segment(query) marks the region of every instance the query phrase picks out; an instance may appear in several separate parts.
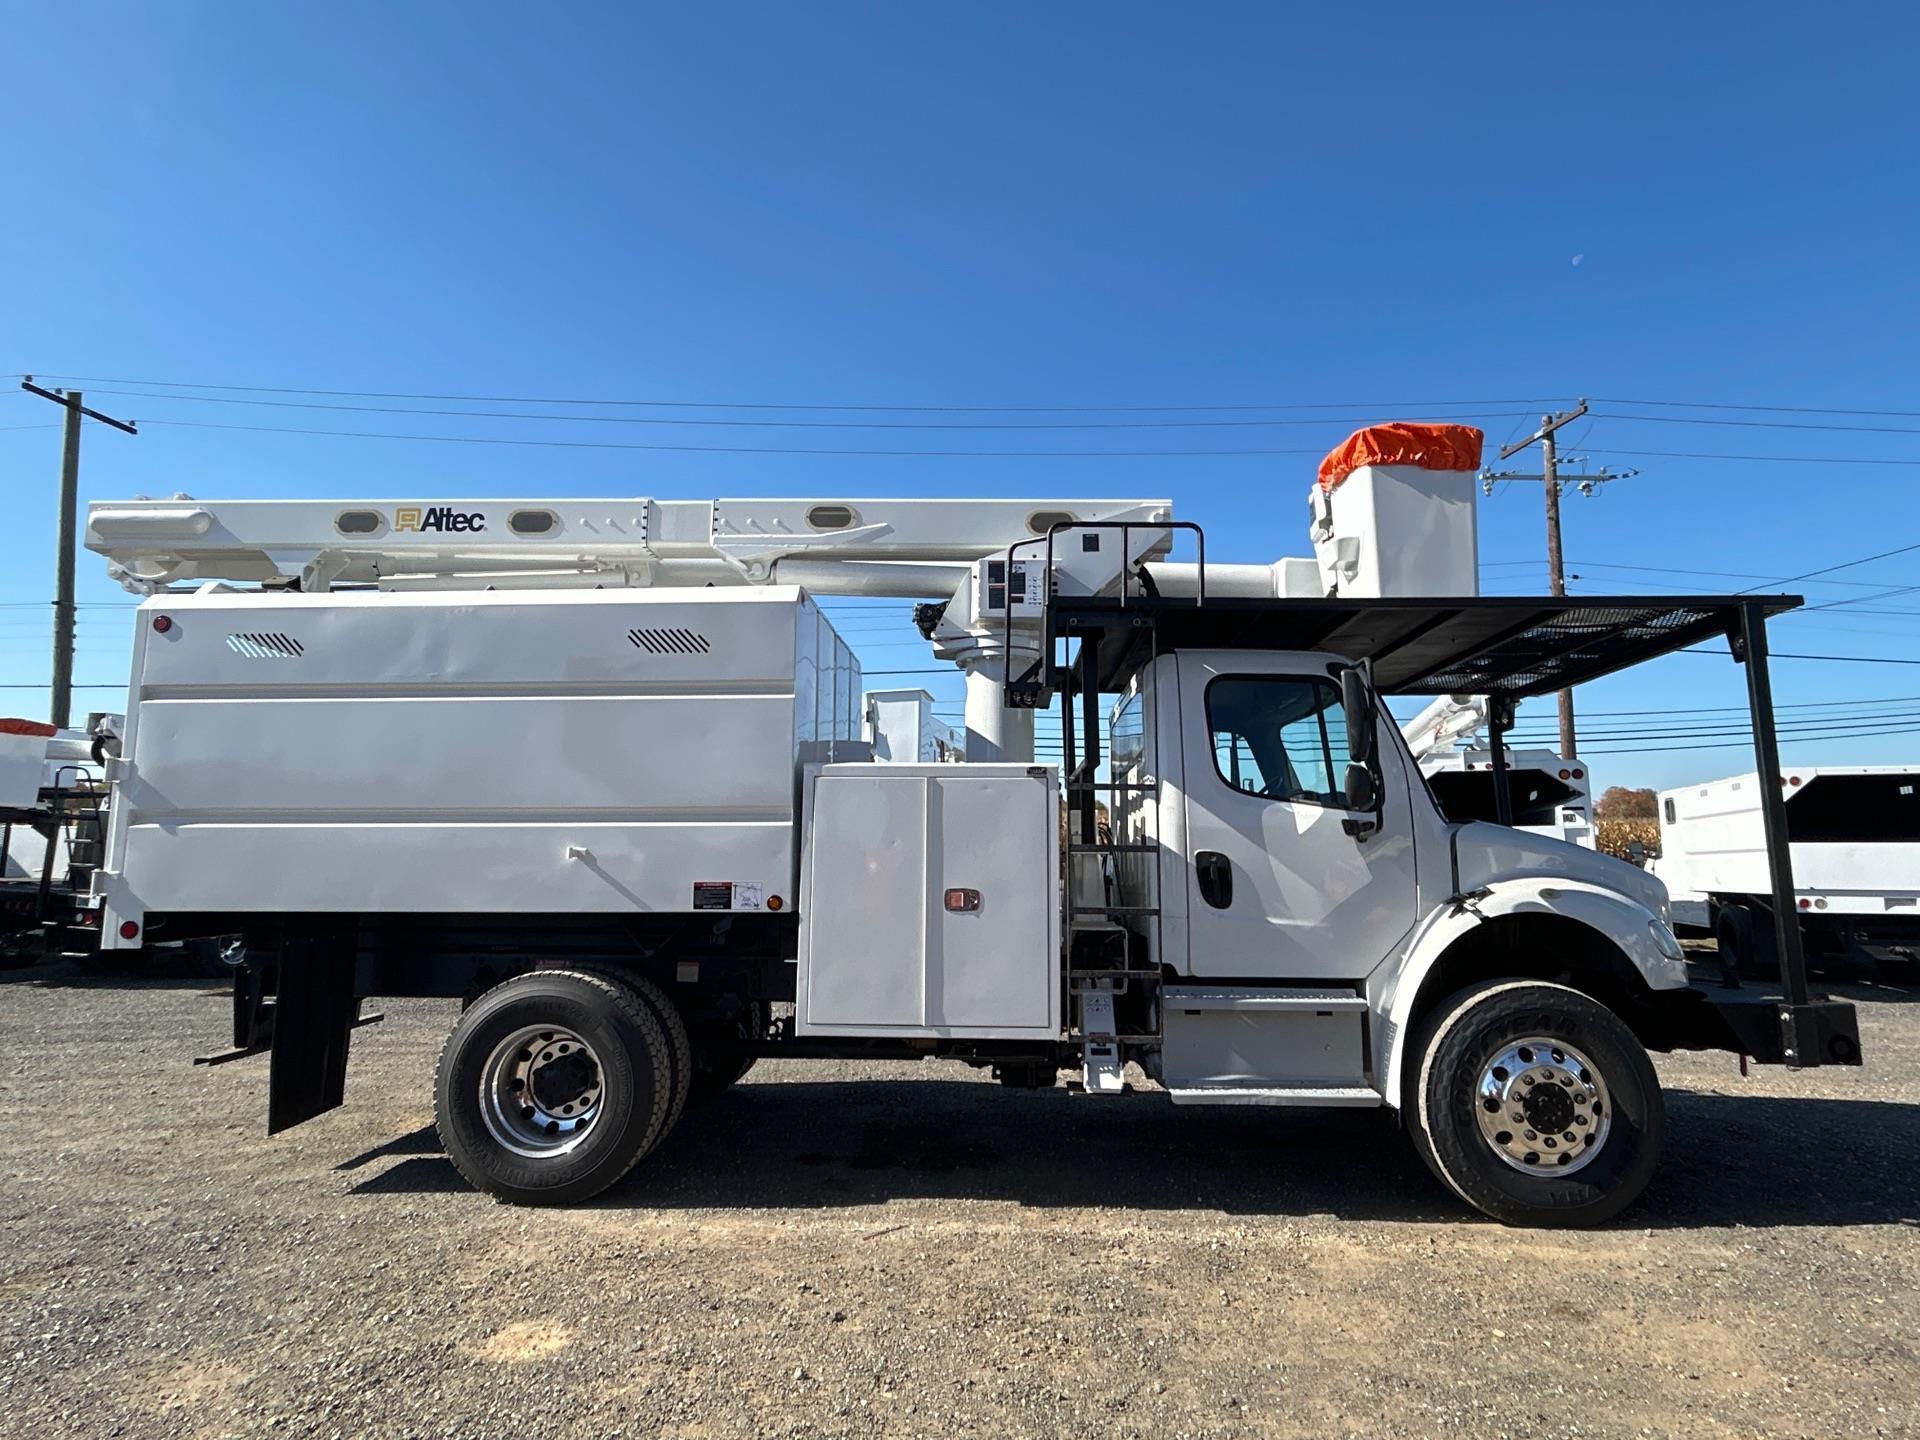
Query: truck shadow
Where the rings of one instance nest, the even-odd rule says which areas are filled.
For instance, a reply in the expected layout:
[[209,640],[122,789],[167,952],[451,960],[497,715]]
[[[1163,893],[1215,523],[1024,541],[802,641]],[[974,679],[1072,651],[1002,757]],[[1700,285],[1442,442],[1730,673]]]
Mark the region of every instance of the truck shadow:
[[[1233,1214],[1451,1223],[1477,1217],[1438,1186],[1385,1113],[1176,1109],[1150,1097],[1112,1102],[1047,1093],[1010,1095],[979,1082],[926,1080],[746,1084],[687,1114],[673,1136],[626,1181],[592,1203],[602,1209],[843,1208],[907,1199],[981,1200],[1033,1207],[1216,1211]],[[1670,1090],[1666,1154],[1649,1190],[1618,1224],[1647,1227],[1920,1224],[1920,1105],[1878,1101],[1734,1096]],[[351,1187],[363,1197],[464,1189],[428,1126],[338,1166],[345,1172],[394,1155],[405,1158]]]

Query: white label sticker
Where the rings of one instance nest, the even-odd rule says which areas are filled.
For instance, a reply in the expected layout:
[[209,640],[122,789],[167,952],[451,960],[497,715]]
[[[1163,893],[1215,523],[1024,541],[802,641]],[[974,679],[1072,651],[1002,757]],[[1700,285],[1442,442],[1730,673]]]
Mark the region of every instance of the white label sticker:
[[764,885],[758,882],[735,881],[732,887],[732,908],[736,910],[755,910],[762,909],[764,905]]

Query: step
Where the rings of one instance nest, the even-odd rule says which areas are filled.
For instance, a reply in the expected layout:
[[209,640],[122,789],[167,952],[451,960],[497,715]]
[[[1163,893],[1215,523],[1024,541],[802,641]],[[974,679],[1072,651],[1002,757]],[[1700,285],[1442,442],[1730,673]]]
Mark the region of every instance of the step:
[[1206,1011],[1322,1013],[1333,1012],[1363,1012],[1369,1007],[1365,998],[1351,990],[1304,988],[1265,988],[1206,986],[1163,986],[1161,992],[1163,1011]]
[[1385,1100],[1377,1091],[1365,1086],[1348,1087],[1198,1087],[1171,1089],[1166,1091],[1174,1104],[1182,1105],[1283,1106],[1312,1107],[1379,1107]]

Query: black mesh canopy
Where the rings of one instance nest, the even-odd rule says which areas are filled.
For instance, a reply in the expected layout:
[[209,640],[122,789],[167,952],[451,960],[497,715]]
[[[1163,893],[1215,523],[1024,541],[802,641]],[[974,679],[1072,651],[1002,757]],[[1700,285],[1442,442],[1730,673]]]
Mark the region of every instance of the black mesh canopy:
[[1126,601],[1056,599],[1051,606],[1056,637],[1090,637],[1097,646],[1103,688],[1113,688],[1155,653],[1181,649],[1321,650],[1346,659],[1372,661],[1377,688],[1388,694],[1489,694],[1521,699],[1584,683],[1704,641],[1716,641],[1738,631],[1743,606],[1770,617],[1803,603],[1795,596],[1619,597],[1482,597],[1395,599],[1231,599],[1131,598]]

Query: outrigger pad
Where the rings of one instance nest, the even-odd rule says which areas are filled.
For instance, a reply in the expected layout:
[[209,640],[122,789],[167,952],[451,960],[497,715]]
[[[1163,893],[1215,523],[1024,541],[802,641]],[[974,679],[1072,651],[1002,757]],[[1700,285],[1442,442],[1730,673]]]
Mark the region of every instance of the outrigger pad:
[[1807,1068],[1829,1065],[1860,1065],[1862,1061],[1857,1012],[1851,1003],[1820,998],[1798,1007],[1777,996],[1745,995],[1703,997],[1693,1012],[1693,1021],[1675,1041],[1678,1048],[1726,1049],[1749,1055],[1758,1063]]
[[358,1006],[355,990],[355,957],[353,944],[341,935],[322,932],[288,935],[280,949],[270,1068],[268,1134],[276,1134],[339,1106],[343,1101],[349,1044]]

